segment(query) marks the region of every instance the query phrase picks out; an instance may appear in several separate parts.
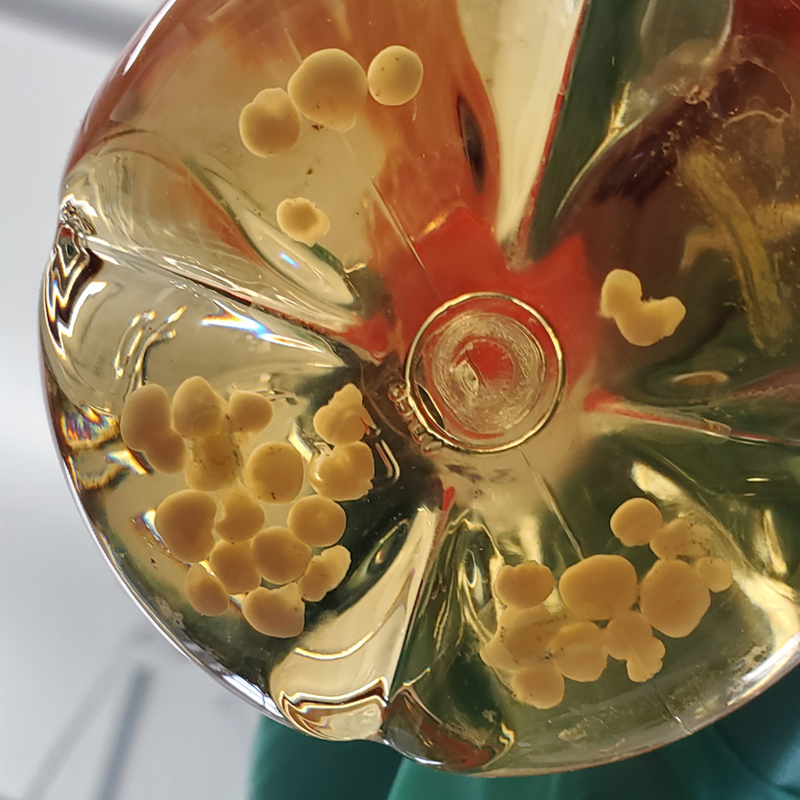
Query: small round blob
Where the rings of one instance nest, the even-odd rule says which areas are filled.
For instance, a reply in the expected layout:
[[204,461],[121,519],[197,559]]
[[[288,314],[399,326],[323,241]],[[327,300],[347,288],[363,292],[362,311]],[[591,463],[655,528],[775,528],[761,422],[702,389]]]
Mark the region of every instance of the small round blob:
[[626,661],[627,674],[633,682],[642,683],[650,679],[662,669],[665,650],[663,642],[653,636],[651,624],[638,612],[626,611],[610,621],[604,632],[603,646],[606,652],[614,658]]
[[225,541],[217,541],[209,557],[209,564],[216,575],[230,594],[239,594],[250,591],[258,587],[261,582],[261,577],[253,561],[249,542],[233,543]]
[[287,524],[292,533],[301,541],[313,547],[327,547],[335,544],[342,538],[346,525],[346,513],[342,507],[330,499],[317,495],[312,495],[297,500],[291,508],[288,515]]
[[634,497],[621,504],[611,517],[610,524],[613,535],[625,545],[630,547],[649,544],[654,534],[662,527],[663,521],[661,513],[657,506],[647,498],[641,497]]
[[200,564],[193,564],[188,571],[185,579],[184,588],[189,603],[197,612],[205,616],[220,616],[227,610],[229,603],[228,593],[218,578],[212,575]]
[[258,588],[247,594],[242,604],[242,611],[246,621],[259,633],[276,638],[292,638],[303,632],[305,607],[299,589],[295,583],[276,589]]
[[579,682],[592,682],[598,679],[606,668],[607,657],[603,647],[603,632],[592,622],[580,622],[565,625],[555,634],[549,646],[552,662],[564,677]]
[[205,378],[196,375],[184,381],[175,392],[172,403],[172,427],[184,438],[201,438],[221,430],[224,424],[223,405],[222,399],[214,390]]
[[367,95],[367,78],[363,69],[352,56],[340,49],[330,48],[314,52],[303,61],[288,82],[288,93],[301,114],[313,122],[341,131],[349,131],[355,124],[357,115],[363,106]]
[[206,559],[214,546],[213,528],[216,511],[216,502],[208,495],[199,491],[190,489],[177,492],[167,497],[157,508],[155,518],[155,527],[171,554],[177,559],[187,562],[197,562]]
[[494,592],[501,602],[506,605],[521,608],[531,608],[543,602],[550,594],[555,586],[555,581],[551,570],[535,561],[530,561],[516,566],[504,565],[500,570],[494,583]]
[[510,608],[505,610],[500,617],[499,636],[510,657],[519,665],[528,663],[544,655],[551,640],[561,625],[563,621],[552,616],[546,608],[540,605],[534,608],[521,610]]
[[145,452],[147,458],[154,469],[166,474],[177,474],[184,468],[186,452],[184,440],[179,434],[171,430],[167,430],[158,438],[148,443]]
[[245,479],[260,500],[272,504],[283,504],[291,502],[300,492],[304,479],[304,466],[302,457],[298,451],[288,443],[275,442],[261,445],[254,450],[245,468]]
[[185,466],[185,478],[188,485],[194,489],[211,492],[230,484],[236,479],[239,471],[239,453],[238,449],[227,433],[214,433],[194,441],[190,455]]
[[351,563],[351,554],[344,546],[338,545],[325,550],[319,555],[312,558],[304,574],[297,582],[304,600],[308,602],[317,602],[323,599],[327,593],[338,587],[346,575]]
[[514,670],[520,667],[505,647],[499,635],[496,635],[482,646],[479,652],[480,658],[486,665],[495,669],[510,670]]
[[613,269],[607,276],[601,289],[600,308],[601,315],[614,320],[622,336],[631,344],[643,347],[652,345],[663,339],[672,335],[685,317],[686,309],[682,302],[675,297],[643,301],[641,282],[635,274],[627,270]]
[[563,574],[559,582],[559,589],[564,604],[575,613],[593,620],[607,620],[630,608],[636,600],[637,580],[635,568],[627,559],[617,555],[593,555],[568,568]]
[[695,562],[694,566],[705,586],[712,592],[717,593],[727,590],[732,584],[733,580],[731,563],[729,560],[707,557],[702,557]]
[[143,450],[169,432],[171,420],[169,396],[163,387],[157,384],[148,384],[140,387],[129,394],[125,401],[120,420],[120,435],[126,446],[134,450]]
[[246,434],[256,433],[264,429],[271,421],[273,417],[273,410],[269,400],[263,396],[255,392],[239,390],[231,394],[228,405],[228,416],[229,428],[233,433]]
[[423,63],[418,54],[401,45],[392,45],[383,50],[375,56],[369,66],[367,73],[368,88],[371,95],[378,103],[387,106],[399,106],[411,101],[418,94],[423,78]]
[[708,555],[712,539],[711,531],[703,525],[692,525],[686,519],[680,518],[669,522],[653,536],[650,542],[650,548],[660,559],[674,559],[680,556],[691,558],[697,558]]
[[301,125],[300,114],[291,99],[282,88],[268,88],[258,93],[252,102],[243,108],[239,118],[239,132],[243,144],[253,154],[260,157],[267,157],[288,151],[297,141],[300,135]]
[[375,472],[375,466],[372,451],[365,442],[358,442],[351,444],[334,447],[330,454],[318,456],[312,461],[309,471],[309,479],[313,487],[320,495],[336,501],[356,500],[367,494],[372,488],[372,482]]
[[672,638],[681,638],[687,636],[697,627],[710,605],[709,591],[697,571],[690,565],[680,560],[658,560],[641,582],[639,606],[642,614],[655,629]]
[[288,528],[277,526],[266,529],[257,534],[252,541],[251,551],[254,564],[263,578],[271,583],[279,585],[296,580],[302,576],[311,558],[312,552],[309,546],[295,537]]
[[263,526],[265,518],[265,511],[255,498],[246,491],[239,489],[232,489],[225,492],[220,499],[223,511],[223,517],[217,522],[216,530],[220,537],[231,542],[241,542],[252,538]]
[[279,227],[289,237],[310,247],[314,246],[330,229],[330,221],[327,215],[306,198],[296,197],[283,200],[277,207],[276,216]]
[[555,665],[546,661],[539,661],[530,665],[513,675],[511,682],[511,688],[517,700],[541,710],[550,709],[560,704],[563,699],[565,689],[564,678]]

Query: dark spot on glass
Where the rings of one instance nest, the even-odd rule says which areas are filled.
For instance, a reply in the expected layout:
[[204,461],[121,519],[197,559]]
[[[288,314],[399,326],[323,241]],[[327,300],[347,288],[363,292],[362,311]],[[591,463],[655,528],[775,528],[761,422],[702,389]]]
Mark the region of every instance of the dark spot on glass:
[[470,166],[474,188],[480,194],[484,188],[486,173],[485,151],[481,131],[475,116],[467,103],[463,98],[459,98],[457,106],[460,124],[462,141],[465,153]]

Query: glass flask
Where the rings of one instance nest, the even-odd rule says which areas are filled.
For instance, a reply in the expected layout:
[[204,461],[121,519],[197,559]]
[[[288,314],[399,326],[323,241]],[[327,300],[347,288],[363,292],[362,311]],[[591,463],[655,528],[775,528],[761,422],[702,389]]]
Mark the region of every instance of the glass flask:
[[92,104],[68,162],[54,247],[43,285],[41,328],[45,384],[58,449],[83,511],[106,557],[140,607],[183,652],[269,716],[319,738],[380,740],[423,764],[474,774],[515,775],[575,768],[624,758],[688,735],[758,694],[798,659],[800,523],[800,269],[795,265],[800,237],[800,8],[778,0],[172,0],[136,35]]

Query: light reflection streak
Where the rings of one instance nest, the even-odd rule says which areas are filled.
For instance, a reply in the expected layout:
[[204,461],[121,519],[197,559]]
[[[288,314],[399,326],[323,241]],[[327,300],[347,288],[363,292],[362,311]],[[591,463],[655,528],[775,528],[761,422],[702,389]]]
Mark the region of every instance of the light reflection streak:
[[106,461],[117,464],[123,467],[129,471],[137,475],[143,475],[148,474],[148,470],[139,462],[129,450],[125,449],[121,449],[105,454]]
[[262,323],[240,314],[220,303],[214,303],[220,308],[221,314],[205,316],[200,324],[204,327],[221,327],[248,332],[252,333],[257,339],[282,346],[321,354],[321,349],[307,342],[303,342],[293,338],[279,335],[274,333]]
[[139,56],[158,25],[166,16],[174,5],[177,0],[169,0],[159,12],[152,19],[145,29],[127,60],[121,74],[125,76]]

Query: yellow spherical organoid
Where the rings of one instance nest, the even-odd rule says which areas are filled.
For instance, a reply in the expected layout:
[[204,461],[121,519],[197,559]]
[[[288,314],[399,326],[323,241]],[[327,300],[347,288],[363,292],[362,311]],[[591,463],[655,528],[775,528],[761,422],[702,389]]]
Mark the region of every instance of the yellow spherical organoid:
[[506,605],[521,608],[531,608],[540,604],[549,596],[555,586],[555,581],[550,569],[533,560],[516,566],[506,565],[500,569],[494,584],[494,594]]
[[313,547],[327,547],[335,544],[342,538],[346,525],[346,513],[342,507],[330,499],[317,495],[313,495],[297,500],[290,509],[287,520],[287,526],[298,539]]
[[626,668],[629,679],[637,683],[643,683],[655,676],[663,668],[663,658],[665,654],[665,646],[660,640],[654,637],[649,637],[626,661]]
[[622,613],[611,620],[605,628],[603,645],[607,653],[614,658],[620,660],[625,660],[633,654],[642,643],[653,637],[651,624],[638,612],[630,610]]
[[600,310],[601,315],[614,320],[620,332],[627,341],[637,346],[650,346],[667,337],[671,336],[685,317],[686,309],[682,302],[675,297],[643,301],[641,283],[636,275],[626,270],[615,269],[608,274],[601,289]]
[[155,469],[166,474],[176,474],[184,468],[186,451],[183,438],[171,429],[162,434],[160,438],[151,441],[146,448],[145,453],[148,460]]
[[399,106],[411,101],[418,94],[423,78],[423,63],[418,54],[401,45],[392,45],[383,50],[375,56],[369,66],[367,73],[368,88],[371,95],[378,103],[387,106]]
[[592,622],[579,622],[565,625],[554,636],[548,648],[552,662],[564,677],[579,682],[591,682],[597,680],[606,668],[607,657],[603,647],[603,632]]
[[726,591],[732,584],[733,580],[731,563],[729,560],[707,557],[702,557],[695,562],[694,566],[705,586],[712,592],[716,593]]
[[250,542],[231,543],[223,540],[216,543],[209,557],[209,563],[216,576],[222,583],[230,594],[239,594],[250,591],[258,587],[261,582],[261,577],[253,561]]
[[232,393],[228,405],[228,419],[229,429],[234,433],[249,434],[261,431],[271,422],[274,414],[270,401],[265,397],[255,392],[238,390]]
[[364,407],[362,395],[355,385],[349,384],[335,393],[329,403],[318,410],[313,419],[314,427],[319,436],[331,445],[344,445],[353,443],[361,440],[369,428],[374,425],[372,418]]
[[519,702],[529,705],[541,710],[550,709],[560,704],[563,699],[565,687],[564,678],[554,664],[546,661],[539,661],[530,665],[513,675],[511,682],[512,691]]
[[205,616],[220,616],[227,610],[229,603],[228,593],[218,578],[212,575],[200,564],[193,564],[186,575],[184,586],[185,593],[190,604],[197,612]]
[[184,381],[177,389],[172,401],[172,426],[181,435],[187,438],[201,438],[220,431],[224,426],[223,400],[214,390],[205,378],[197,375]]
[[654,535],[650,543],[651,550],[661,559],[674,559],[680,556],[691,558],[697,558],[708,555],[711,542],[711,532],[707,527],[700,525],[692,525],[685,519],[680,518],[672,521],[666,525]]
[[140,387],[129,394],[124,403],[120,420],[120,435],[126,446],[134,450],[143,450],[169,432],[171,423],[169,395],[159,384],[148,384]]
[[480,648],[479,654],[482,661],[487,665],[495,669],[510,670],[514,670],[520,667],[505,647],[499,635],[496,635]]
[[155,518],[155,527],[171,554],[179,560],[187,562],[197,562],[206,559],[214,546],[213,528],[216,511],[216,502],[208,495],[199,491],[190,489],[177,492],[167,497],[157,508]]
[[559,589],[563,602],[571,611],[593,620],[602,620],[609,619],[630,608],[636,600],[637,584],[637,575],[634,567],[627,559],[616,555],[595,555],[584,559],[566,570],[559,581]]
[[614,319],[619,315],[625,314],[642,299],[642,287],[639,278],[633,273],[627,270],[615,269],[608,273],[601,288],[600,303],[600,313],[603,317]]
[[194,440],[189,458],[185,466],[185,480],[191,488],[204,491],[215,491],[232,483],[237,478],[239,471],[239,453],[238,449],[227,433],[216,433]]
[[501,615],[499,625],[499,637],[510,656],[519,665],[526,664],[540,657],[545,653],[550,642],[562,624],[562,620],[552,616],[544,606],[538,606],[534,608],[521,610],[509,608]]
[[260,157],[267,157],[285,152],[296,143],[300,135],[301,118],[299,113],[291,99],[282,88],[268,88],[258,93],[252,102],[242,109],[239,119],[239,133],[244,146],[253,154]]
[[687,636],[697,627],[710,605],[709,591],[695,568],[683,561],[675,560],[658,560],[641,582],[639,606],[642,614],[655,629],[673,638],[681,638]]
[[308,602],[317,602],[321,600],[331,591],[340,585],[346,575],[351,563],[351,554],[345,547],[338,545],[325,550],[319,555],[312,558],[303,576],[299,579],[298,584],[303,599]]
[[613,535],[625,545],[630,547],[648,544],[656,532],[662,527],[663,523],[661,512],[653,502],[643,497],[634,497],[621,504],[611,517],[610,524]]
[[301,197],[284,199],[277,207],[276,216],[279,227],[289,237],[310,247],[314,246],[330,229],[330,221],[327,215],[308,199]]
[[265,518],[264,510],[257,500],[247,492],[241,489],[232,489],[227,491],[221,496],[220,501],[223,511],[223,517],[217,522],[216,530],[220,537],[230,542],[242,542],[252,538],[263,526]]
[[258,588],[247,594],[242,604],[242,611],[246,621],[257,631],[265,635],[277,638],[292,638],[302,633],[304,626],[304,615],[305,607],[299,589],[295,583],[276,589]]
[[367,494],[372,488],[372,482],[375,472],[375,466],[372,452],[368,445],[362,442],[346,445],[336,446],[330,454],[316,457],[312,462],[309,471],[309,480],[316,491],[323,496],[336,501],[356,500]]
[[261,445],[254,450],[245,467],[245,480],[260,500],[272,504],[283,504],[291,502],[300,492],[304,479],[304,465],[302,457],[298,451],[288,443],[269,443]]
[[367,78],[363,69],[351,55],[339,49],[322,49],[308,56],[297,69],[288,82],[288,93],[301,114],[313,122],[342,131],[349,131],[355,124],[357,115],[363,106],[367,95]]
[[271,583],[280,585],[296,580],[302,576],[311,558],[312,552],[309,546],[295,537],[288,528],[274,526],[260,532],[252,539],[251,550],[253,561],[258,571],[264,579]]
[[629,678],[635,682],[643,682],[650,679],[661,670],[665,648],[662,642],[653,636],[651,624],[639,613],[634,611],[627,611],[612,619],[604,631],[603,645],[606,652],[614,658],[625,661]]

